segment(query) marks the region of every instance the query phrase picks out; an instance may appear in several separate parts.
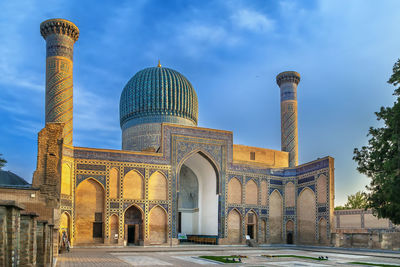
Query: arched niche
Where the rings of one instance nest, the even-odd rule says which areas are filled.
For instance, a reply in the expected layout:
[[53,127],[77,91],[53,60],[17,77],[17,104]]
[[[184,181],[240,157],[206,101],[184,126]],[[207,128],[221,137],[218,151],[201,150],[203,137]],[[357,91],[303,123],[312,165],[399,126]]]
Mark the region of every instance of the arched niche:
[[246,235],[250,237],[250,239],[256,240],[257,242],[258,238],[258,217],[256,213],[252,210],[250,210],[246,215],[246,219],[245,223],[246,229]]
[[119,196],[119,173],[117,168],[113,168],[110,170],[109,177],[109,194],[110,198],[118,198]]
[[316,208],[315,198],[315,194],[311,189],[307,187],[307,188],[303,189],[300,194],[298,198],[297,206],[298,222],[298,242],[305,244],[312,244],[316,242],[315,235]]
[[140,245],[144,239],[144,230],[143,221],[144,215],[143,210],[139,207],[135,205],[132,205],[124,211],[124,239],[126,244],[129,245]]
[[327,220],[325,218],[321,218],[319,221],[318,225],[319,237],[319,243],[322,244],[328,244],[329,240],[328,241],[327,224]]
[[116,244],[117,242],[118,244],[119,232],[119,227],[118,216],[115,214],[114,214],[109,217],[109,235],[110,243]]
[[105,195],[103,186],[99,182],[92,178],[88,178],[79,184],[76,191],[75,208],[76,215],[75,220],[76,243],[103,243],[103,237],[104,207]]
[[60,228],[59,226],[60,237],[61,237],[63,232],[66,232],[67,236],[69,241],[71,241],[71,217],[69,213],[67,212],[63,212],[60,217]]
[[237,209],[233,209],[229,212],[228,217],[228,240],[230,244],[237,244],[241,243],[242,233],[242,229],[241,216]]
[[134,170],[130,170],[124,177],[123,182],[123,198],[126,199],[143,199],[144,197],[144,185],[143,176],[138,172]]
[[282,197],[279,191],[278,190],[274,190],[270,195],[269,206],[269,226],[270,242],[273,243],[282,243],[282,234],[283,212],[283,202]]
[[286,223],[286,243],[289,244],[293,244],[294,242],[294,222],[292,220],[288,220]]
[[62,165],[61,184],[61,194],[68,195],[70,196],[71,194],[71,181],[72,177],[71,172],[71,168],[69,164],[67,163],[63,163]]
[[266,206],[267,206],[268,202],[268,186],[266,181],[264,180],[262,180],[261,183],[261,189],[260,187],[261,195],[261,205]]
[[257,205],[258,199],[258,187],[256,183],[253,179],[251,179],[246,183],[245,194],[245,203],[248,204],[253,205]]
[[240,180],[235,177],[231,179],[228,184],[228,203],[235,204],[241,204],[242,200],[242,186]]
[[291,182],[290,182],[285,185],[285,203],[286,207],[294,207],[295,205],[295,185]]
[[161,206],[156,206],[151,209],[149,216],[149,240],[150,244],[163,244],[167,242],[168,219],[168,217],[166,212]]
[[327,202],[327,195],[328,181],[327,177],[323,174],[322,174],[318,177],[317,182],[317,202],[323,204]]
[[161,172],[157,171],[150,176],[148,184],[149,188],[148,196],[149,200],[167,200],[168,198],[168,185],[166,177]]

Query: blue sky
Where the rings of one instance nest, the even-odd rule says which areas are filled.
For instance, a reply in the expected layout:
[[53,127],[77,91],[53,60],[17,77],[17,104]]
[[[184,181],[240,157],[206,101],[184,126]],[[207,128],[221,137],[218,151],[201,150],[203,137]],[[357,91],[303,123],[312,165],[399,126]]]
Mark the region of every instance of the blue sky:
[[146,67],[155,66],[160,58],[163,66],[176,69],[187,77],[196,89],[199,101],[199,126],[234,131],[234,143],[280,150],[280,116],[279,89],[275,82],[275,76],[282,71],[295,70],[303,76],[298,88],[299,143],[299,159],[301,164],[328,155],[335,158],[335,178],[336,204],[344,204],[348,195],[362,189],[370,182],[365,176],[358,174],[352,156],[353,148],[366,144],[368,127],[379,125],[374,114],[380,107],[394,104],[393,87],[386,83],[391,74],[393,65],[400,56],[400,37],[398,33],[400,1],[349,0],[293,1],[111,1],[23,1],[5,0],[0,2],[0,34],[2,38],[0,44],[0,152],[9,161],[5,170],[11,170],[30,181],[36,165],[37,133],[44,126],[45,42],[39,32],[39,24],[46,19],[57,17],[73,21],[80,29],[80,37],[75,45],[74,58],[74,145],[78,146],[121,149],[121,131],[119,125],[119,96],[127,81],[138,71]]

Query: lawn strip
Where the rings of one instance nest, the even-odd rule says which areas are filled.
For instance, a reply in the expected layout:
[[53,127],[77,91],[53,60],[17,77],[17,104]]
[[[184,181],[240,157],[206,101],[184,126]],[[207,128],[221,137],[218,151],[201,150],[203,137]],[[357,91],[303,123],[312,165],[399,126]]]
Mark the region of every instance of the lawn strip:
[[357,262],[348,262],[348,264],[366,265],[369,266],[375,266],[390,267],[400,267],[400,265],[383,264],[375,263],[358,262]]

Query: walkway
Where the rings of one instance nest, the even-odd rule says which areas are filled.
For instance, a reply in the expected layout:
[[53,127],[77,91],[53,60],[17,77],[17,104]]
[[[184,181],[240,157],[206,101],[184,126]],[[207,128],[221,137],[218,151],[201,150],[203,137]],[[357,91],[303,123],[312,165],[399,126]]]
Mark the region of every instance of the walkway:
[[[400,266],[400,252],[394,252],[386,253],[383,251],[364,251],[360,250],[327,248],[286,246],[279,247],[273,246],[253,248],[241,246],[180,246],[178,247],[144,247],[110,248],[101,247],[93,248],[78,248],[72,249],[70,253],[66,253],[59,255],[57,262],[57,267],[92,266],[187,266],[216,266],[218,263],[199,258],[197,256],[206,255],[214,255],[223,256],[240,255],[247,256],[241,264],[229,264],[229,266],[319,266],[361,266],[359,265],[352,265],[348,262],[362,262],[382,264],[391,264]],[[324,256],[328,256],[328,261],[320,261],[308,259],[286,257],[280,258],[270,258],[264,257],[261,255],[293,255],[315,257]]]

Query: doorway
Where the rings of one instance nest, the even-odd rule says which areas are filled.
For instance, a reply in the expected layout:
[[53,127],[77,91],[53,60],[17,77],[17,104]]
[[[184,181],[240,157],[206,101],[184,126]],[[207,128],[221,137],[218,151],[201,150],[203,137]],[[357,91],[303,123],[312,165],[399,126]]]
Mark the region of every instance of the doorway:
[[249,235],[250,239],[254,239],[254,225],[247,225],[247,234]]
[[293,233],[292,232],[288,232],[287,235],[287,244],[293,244]]
[[143,217],[142,213],[140,209],[134,205],[133,205],[125,211],[124,219],[125,227],[125,237],[126,245],[139,245],[143,243]]
[[128,225],[128,236],[127,241],[128,245],[135,244],[135,226],[133,225]]

